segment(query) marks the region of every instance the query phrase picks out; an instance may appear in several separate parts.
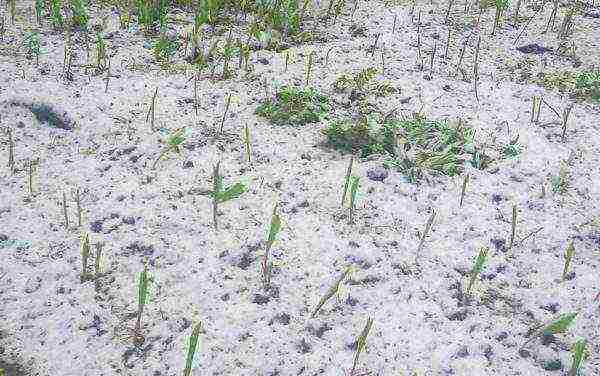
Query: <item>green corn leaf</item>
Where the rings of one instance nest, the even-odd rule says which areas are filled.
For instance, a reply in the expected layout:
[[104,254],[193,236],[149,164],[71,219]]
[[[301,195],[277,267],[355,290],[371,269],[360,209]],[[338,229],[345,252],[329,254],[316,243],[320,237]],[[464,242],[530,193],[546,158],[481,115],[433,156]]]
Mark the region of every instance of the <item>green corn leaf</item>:
[[139,307],[144,307],[145,305],[148,294],[148,285],[149,281],[147,269],[147,263],[146,263],[142,272],[141,271],[139,276],[138,295],[138,303]]
[[586,344],[585,340],[581,339],[575,343],[571,351],[573,356],[572,364],[569,372],[567,376],[578,376],[583,362],[586,357]]
[[201,327],[201,323],[199,322],[194,326],[191,334],[189,340],[189,344],[187,354],[186,363],[184,371],[184,376],[190,376],[192,368],[193,361],[196,351],[198,340],[199,335]]
[[315,317],[324,304],[332,297],[337,293],[342,283],[347,276],[352,273],[352,267],[348,266],[344,271],[338,278],[321,299],[312,313],[311,317]]
[[475,261],[473,268],[471,272],[469,284],[467,288],[467,293],[469,293],[477,277],[481,272],[486,261],[487,256],[488,248],[482,248],[479,253]]
[[275,206],[271,220],[270,226],[268,234],[267,245],[267,250],[269,250],[275,241],[276,237],[279,232],[281,228],[281,220],[278,214],[277,213],[277,205],[275,205]]
[[552,322],[543,329],[543,334],[547,336],[565,332],[569,327],[577,316],[578,312],[573,312],[571,313],[567,313],[560,316],[559,318]]
[[573,243],[574,242],[570,242],[565,252],[565,262],[562,277],[563,281],[565,280],[568,273],[569,269],[575,250]]
[[232,186],[229,187],[223,191],[220,191],[217,195],[217,201],[220,203],[228,201],[234,199],[238,197],[246,191],[246,188],[244,184],[240,183],[237,183]]
[[355,356],[354,358],[352,370],[350,374],[353,375],[360,355],[364,350],[366,346],[366,340],[369,333],[371,329],[373,322],[372,318],[369,317],[365,326],[358,339],[357,340],[357,346]]

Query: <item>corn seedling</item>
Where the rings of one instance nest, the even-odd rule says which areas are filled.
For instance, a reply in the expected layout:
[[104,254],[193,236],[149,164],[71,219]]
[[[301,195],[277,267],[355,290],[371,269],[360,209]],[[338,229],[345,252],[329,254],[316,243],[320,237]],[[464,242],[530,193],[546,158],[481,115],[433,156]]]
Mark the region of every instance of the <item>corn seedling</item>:
[[320,300],[311,315],[311,318],[314,318],[320,310],[330,298],[337,294],[339,298],[339,292],[342,285],[345,280],[352,274],[353,270],[352,266],[347,266],[341,274],[329,288],[322,298]]
[[350,188],[349,186],[350,191],[350,195],[349,216],[349,224],[353,224],[354,222],[354,215],[356,200],[357,193],[359,185],[359,179],[361,179],[357,176],[351,176],[350,181]]
[[501,18],[501,17],[504,12],[508,7],[509,3],[509,0],[495,0],[495,17],[493,26],[492,35],[495,35],[496,30],[499,25]]
[[151,131],[155,131],[155,120],[156,104],[156,100],[158,92],[158,87],[156,87],[154,94],[152,98],[151,103],[146,117],[146,121],[147,123],[150,119]]
[[360,354],[365,350],[367,337],[372,327],[373,322],[372,318],[369,317],[365,326],[363,330],[358,338],[356,342],[356,349],[352,367],[350,375],[354,375]]
[[578,376],[580,373],[581,367],[583,363],[587,356],[586,349],[586,341],[583,339],[579,339],[573,346],[571,350],[572,356],[572,361],[568,376]]
[[425,241],[426,238],[432,227],[436,215],[436,211],[432,209],[432,212],[427,222],[424,230],[421,236],[419,244],[417,249],[416,256],[416,263],[418,263],[418,259],[423,248]]
[[568,170],[568,166],[566,162],[561,161],[558,175],[552,177],[551,182],[552,189],[553,193],[564,194],[567,192],[570,187],[570,178]]
[[166,139],[165,145],[162,150],[158,157],[154,162],[152,166],[153,171],[155,169],[158,162],[160,160],[167,154],[171,152],[175,152],[180,155],[180,147],[186,139],[186,133],[187,133],[185,128],[182,128],[175,131],[170,135]]
[[488,248],[482,248],[479,253],[475,261],[472,269],[470,275],[469,283],[466,292],[467,295],[469,295],[478,275],[480,274],[483,269],[487,256],[488,252]]
[[59,29],[63,27],[64,23],[64,19],[62,14],[61,11],[61,0],[50,0],[50,21],[52,25],[55,29]]
[[567,247],[567,248],[564,255],[565,259],[565,261],[562,276],[562,277],[563,282],[566,278],[569,271],[572,260],[573,257],[575,252],[575,248],[572,240]]
[[80,278],[82,282],[86,281],[89,277],[88,268],[88,264],[90,249],[89,237],[87,233],[82,234],[81,245],[82,267],[82,272]]
[[219,130],[219,134],[222,134],[223,130],[223,128],[230,105],[231,101],[231,94],[228,94],[225,100],[225,109],[222,118]]
[[96,42],[95,40],[96,50],[96,67],[97,71],[102,71],[106,68],[107,64],[107,57],[106,44],[99,31],[96,36]]
[[38,32],[30,32],[25,38],[25,46],[27,50],[27,54],[29,58],[35,57],[36,61],[36,65],[39,65],[39,57],[41,53],[40,44],[40,38]]
[[343,207],[346,201],[347,194],[350,184],[352,169],[354,160],[354,156],[352,156],[349,163],[346,174],[344,182],[344,187],[342,196],[341,205]]
[[237,183],[225,189],[224,190],[222,178],[219,171],[220,161],[215,166],[213,170],[213,190],[209,193],[213,199],[213,225],[216,231],[218,228],[218,204],[226,202],[231,200],[237,198],[246,191],[246,187],[241,183]]
[[561,138],[562,142],[566,142],[566,134],[569,117],[573,107],[573,104],[570,104],[564,109],[562,117],[562,131]]
[[85,0],[70,0],[70,2],[72,13],[72,26],[79,27],[85,30],[88,26],[89,16],[86,9],[86,5]]
[[460,198],[459,206],[462,207],[464,198],[466,191],[467,185],[469,181],[469,174],[466,174],[463,180],[463,181]]
[[185,368],[182,376],[191,376],[192,367],[194,358],[197,348],[198,341],[200,330],[202,326],[201,322],[199,322],[193,326],[192,332],[189,338]]
[[35,0],[34,9],[36,17],[37,24],[39,25],[41,21],[44,8],[45,4],[44,5],[44,0]]
[[69,230],[69,223],[68,212],[67,201],[65,192],[63,192],[62,197],[62,204],[63,214],[65,222],[65,229]]
[[261,269],[262,267],[263,280],[265,289],[267,289],[270,285],[271,278],[272,264],[269,260],[270,250],[275,241],[278,234],[281,228],[281,220],[277,212],[277,203],[273,210],[265,249],[265,253],[262,264]]
[[148,296],[149,288],[149,284],[152,280],[151,276],[148,275],[148,270],[147,263],[144,263],[144,267],[143,271],[139,273],[138,288],[138,305],[136,325],[134,330],[136,343],[143,343],[144,339],[143,335],[141,333],[141,325],[142,316],[146,303]]

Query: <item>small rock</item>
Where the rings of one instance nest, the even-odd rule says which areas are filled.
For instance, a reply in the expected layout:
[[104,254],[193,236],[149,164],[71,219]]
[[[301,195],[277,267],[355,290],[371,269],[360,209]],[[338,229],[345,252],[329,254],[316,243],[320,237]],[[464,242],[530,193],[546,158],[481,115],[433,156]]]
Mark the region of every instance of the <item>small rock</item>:
[[542,367],[545,370],[550,371],[554,371],[561,370],[563,367],[562,363],[560,359],[553,359],[551,360],[547,360],[543,362]]
[[7,235],[3,234],[0,234],[0,242],[7,241],[9,239]]
[[135,225],[136,221],[136,219],[132,216],[127,216],[122,218],[122,222],[125,224],[131,225]]
[[259,62],[264,65],[269,65],[270,63],[268,59],[264,58],[260,58],[259,60],[258,58],[258,62]]
[[375,168],[372,168],[367,171],[367,176],[370,180],[375,181],[383,182],[388,176],[389,174],[387,170],[383,168],[379,167]]
[[185,161],[183,165],[183,168],[193,168],[194,166],[193,161],[189,160],[187,161]]
[[534,44],[530,44],[522,46],[515,48],[520,52],[526,54],[543,54],[547,52],[552,52],[552,49],[538,45],[539,44],[532,43]]
[[27,280],[24,291],[26,293],[32,293],[40,289],[42,280],[41,277],[37,276],[36,277],[32,277]]
[[523,358],[527,358],[531,357],[531,354],[529,350],[522,348],[519,351],[519,355]]
[[254,303],[261,305],[268,303],[270,300],[270,298],[271,297],[260,294],[254,294],[251,301]]
[[299,349],[302,354],[305,354],[310,352],[312,347],[311,346],[306,340],[305,338],[302,338],[298,346]]
[[466,346],[462,346],[455,355],[460,358],[465,358],[469,355],[469,351],[467,347]]
[[554,314],[556,314],[558,311],[560,307],[559,303],[553,302],[555,303],[549,303],[545,305],[541,306],[541,308]]

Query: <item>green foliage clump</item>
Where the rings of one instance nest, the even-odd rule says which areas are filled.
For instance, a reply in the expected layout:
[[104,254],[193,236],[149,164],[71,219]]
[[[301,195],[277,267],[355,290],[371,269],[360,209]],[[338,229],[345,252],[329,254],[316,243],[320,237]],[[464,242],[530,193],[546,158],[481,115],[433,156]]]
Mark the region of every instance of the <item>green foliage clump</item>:
[[153,46],[154,54],[157,61],[161,61],[168,62],[173,56],[179,48],[179,44],[176,40],[172,40],[163,35],[157,40]]
[[335,91],[340,93],[349,92],[351,100],[362,99],[371,94],[374,94],[378,96],[385,96],[396,92],[398,90],[386,82],[373,82],[377,74],[377,69],[370,67],[371,68],[366,68],[353,75],[344,74],[337,77],[333,85]]
[[600,103],[600,71],[583,71],[579,72],[564,70],[566,71],[557,71],[549,73],[544,73],[539,81],[541,85],[549,89],[555,89],[561,92],[568,93],[580,100],[586,100],[598,103]]
[[372,154],[383,154],[389,157],[386,166],[397,168],[406,175],[409,181],[416,182],[422,177],[424,171],[436,172],[444,175],[453,176],[462,172],[464,163],[469,160],[474,167],[483,169],[488,165],[489,161],[487,156],[477,150],[474,146],[474,133],[473,129],[460,123],[454,126],[445,121],[428,120],[418,115],[411,119],[390,119],[372,115],[363,117],[357,122],[350,120],[339,120],[331,122],[323,132],[326,136],[329,145],[340,150],[350,152],[358,152],[362,158]]
[[72,21],[74,27],[80,27],[86,30],[89,20],[89,16],[86,9],[86,4],[85,0],[70,0],[70,2],[72,13]]
[[256,113],[270,120],[271,123],[282,125],[286,124],[301,125],[318,122],[327,114],[329,107],[329,99],[315,90],[311,88],[300,89],[292,86],[283,86],[278,90],[274,99],[265,101],[257,108]]

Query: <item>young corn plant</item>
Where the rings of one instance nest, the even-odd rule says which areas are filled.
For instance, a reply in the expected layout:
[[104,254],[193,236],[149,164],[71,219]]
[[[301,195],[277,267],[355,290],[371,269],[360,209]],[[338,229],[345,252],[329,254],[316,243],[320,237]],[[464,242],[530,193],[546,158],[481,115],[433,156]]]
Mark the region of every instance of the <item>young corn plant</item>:
[[469,174],[465,174],[465,176],[463,180],[462,188],[461,189],[461,193],[460,197],[459,206],[462,207],[464,198],[465,196],[467,186],[470,177]]
[[370,332],[372,327],[373,321],[371,317],[369,317],[365,326],[363,330],[359,336],[356,342],[356,349],[352,367],[350,375],[354,375],[356,367],[357,366],[360,354],[365,350],[367,337]]
[[148,268],[147,263],[144,263],[144,269],[140,272],[139,276],[138,285],[138,307],[137,314],[136,325],[134,329],[134,341],[136,344],[140,344],[144,342],[144,337],[141,332],[142,321],[142,317],[144,309],[146,305],[147,300],[149,291],[149,285],[152,281],[152,277],[148,273]]
[[218,228],[218,205],[231,200],[237,198],[243,194],[246,190],[246,188],[243,184],[239,182],[227,188],[223,188],[223,181],[219,171],[220,161],[215,166],[213,170],[213,190],[209,193],[213,199],[213,225],[216,231]]
[[30,59],[35,57],[36,61],[36,65],[39,65],[39,57],[41,53],[39,32],[31,32],[26,35],[25,40],[25,46],[27,51],[27,55]]
[[174,153],[180,154],[180,147],[186,139],[186,128],[182,128],[175,131],[170,135],[167,138],[164,146],[158,157],[154,162],[152,166],[153,171],[155,169],[158,162],[166,155],[171,152],[176,152]]
[[482,271],[486,261],[488,252],[488,248],[482,248],[479,253],[475,260],[474,265],[471,271],[470,276],[469,283],[466,291],[467,295],[470,295],[473,286],[478,276]]
[[570,175],[568,170],[568,166],[566,162],[562,161],[560,167],[558,175],[552,177],[551,181],[551,185],[553,193],[557,193],[562,195],[566,194],[571,185],[570,180]]
[[561,315],[556,319],[545,325],[542,325],[536,328],[530,339],[529,339],[522,345],[522,349],[529,343],[536,338],[541,336],[546,337],[552,336],[556,334],[565,333],[574,321],[579,312],[569,312]]
[[154,132],[155,130],[155,121],[156,105],[156,101],[158,93],[158,88],[157,86],[153,95],[149,109],[146,117],[146,121],[147,123],[150,119],[151,131]]
[[64,25],[64,18],[61,12],[61,0],[50,0],[50,21],[53,28],[58,29],[62,29]]
[[269,260],[270,250],[275,241],[278,234],[281,228],[281,219],[277,212],[277,203],[273,210],[266,243],[265,252],[261,266],[263,277],[264,288],[267,289],[269,288],[271,280],[272,264]]
[[424,230],[421,236],[419,244],[417,250],[416,255],[416,259],[415,263],[417,263],[424,245],[425,241],[426,238],[431,229],[435,219],[436,214],[436,210],[432,210],[432,213],[429,218],[427,222]]
[[570,266],[575,252],[575,248],[573,242],[574,241],[571,241],[568,246],[564,254],[565,260],[562,276],[562,281],[565,281],[569,272]]
[[201,322],[199,322],[193,326],[192,332],[189,338],[187,353],[185,367],[183,374],[183,376],[191,376],[191,372],[192,370],[194,357],[197,350],[198,338],[199,338],[200,330],[202,326]]
[[338,296],[339,301],[340,291],[342,286],[345,280],[347,280],[353,272],[353,268],[349,264],[341,274],[329,288],[322,298],[320,300],[311,315],[311,318],[314,318],[327,301],[334,296]]

